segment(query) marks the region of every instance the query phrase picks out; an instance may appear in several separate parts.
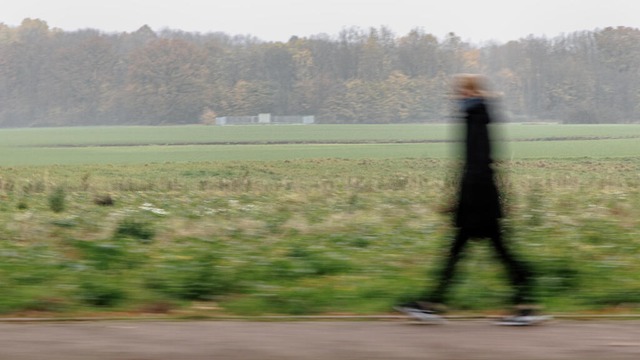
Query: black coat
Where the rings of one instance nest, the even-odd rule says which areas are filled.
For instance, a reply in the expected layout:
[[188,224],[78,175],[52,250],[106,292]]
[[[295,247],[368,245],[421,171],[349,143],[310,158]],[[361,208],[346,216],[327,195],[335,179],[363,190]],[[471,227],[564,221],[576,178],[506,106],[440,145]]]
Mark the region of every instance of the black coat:
[[502,214],[498,190],[495,182],[492,168],[491,147],[488,125],[491,121],[486,102],[480,98],[464,99],[462,113],[465,123],[465,158],[454,225],[465,230],[470,236],[483,237],[491,235],[497,228],[497,223]]

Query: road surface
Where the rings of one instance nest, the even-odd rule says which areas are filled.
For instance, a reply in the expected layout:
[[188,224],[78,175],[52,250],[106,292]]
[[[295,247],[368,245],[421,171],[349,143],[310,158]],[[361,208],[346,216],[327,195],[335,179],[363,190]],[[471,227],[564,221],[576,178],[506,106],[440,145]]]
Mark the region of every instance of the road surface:
[[503,327],[494,325],[488,320],[452,321],[445,325],[414,325],[402,320],[388,321],[298,321],[290,322],[208,321],[121,321],[34,323],[0,323],[0,359],[5,360],[88,360],[198,360],[203,359],[312,360],[431,359],[538,360],[542,359],[567,360],[597,359],[601,360],[640,359],[640,320],[582,321],[556,320],[541,326],[529,327]]

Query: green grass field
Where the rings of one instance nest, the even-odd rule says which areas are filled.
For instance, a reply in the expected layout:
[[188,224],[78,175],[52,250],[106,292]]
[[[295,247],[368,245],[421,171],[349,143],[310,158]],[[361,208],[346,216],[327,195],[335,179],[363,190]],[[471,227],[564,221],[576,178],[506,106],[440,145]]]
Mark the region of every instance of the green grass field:
[[[0,129],[0,143],[4,146],[49,146],[66,145],[70,146],[125,145],[205,144],[212,143],[269,142],[337,142],[369,141],[390,142],[436,140],[447,140],[456,136],[457,124],[403,124],[401,125],[360,125],[260,126],[155,126],[46,128],[20,129]],[[607,137],[640,136],[640,125],[567,125],[551,124],[537,125],[515,124],[496,125],[500,134],[510,140],[517,139],[563,138],[572,137]]]
[[[431,272],[441,259],[453,233],[447,211],[454,198],[457,142],[404,143],[400,141],[446,140],[456,131],[441,125],[386,126],[330,126],[23,129],[0,130],[0,294],[0,314],[34,316],[166,313],[182,316],[233,314],[307,314],[330,313],[371,314],[389,313],[391,306],[422,291],[432,281]],[[514,249],[536,269],[539,301],[551,312],[590,313],[638,313],[640,301],[640,155],[639,125],[609,126],[510,125],[499,133],[509,141],[498,142],[502,161],[497,165],[508,216],[505,220]],[[502,309],[510,293],[502,269],[495,264],[486,243],[474,243],[463,265],[451,305],[454,311],[493,313]],[[255,144],[288,141],[331,142],[331,144]],[[197,145],[224,141],[252,145]],[[210,138],[217,131],[228,131],[228,137]],[[112,146],[118,142],[136,146]]]
[[[448,158],[455,157],[457,147],[450,142],[458,139],[459,133],[454,125],[324,125],[302,126],[233,126],[119,127],[30,129],[0,129],[0,166],[64,164],[126,164],[242,160],[271,160],[329,158],[345,158],[349,159]],[[640,125],[534,125],[508,124],[496,126],[498,157],[505,159],[546,158],[569,158],[590,157],[597,158],[637,156],[640,152]]]

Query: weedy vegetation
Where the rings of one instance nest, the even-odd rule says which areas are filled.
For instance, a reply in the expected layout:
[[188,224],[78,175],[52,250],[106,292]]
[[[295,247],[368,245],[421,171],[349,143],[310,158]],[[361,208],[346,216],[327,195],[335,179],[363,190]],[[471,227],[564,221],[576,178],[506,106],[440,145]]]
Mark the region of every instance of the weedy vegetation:
[[[451,157],[412,156],[381,158],[350,155],[343,144],[343,157],[297,158],[294,152],[285,159],[222,161],[160,161],[156,162],[70,165],[5,165],[0,170],[0,314],[11,315],[170,313],[187,316],[230,314],[249,315],[274,314],[388,314],[393,304],[416,295],[433,281],[433,269],[440,263],[453,233],[449,216],[455,197],[458,163]],[[504,221],[512,247],[535,268],[538,295],[543,305],[552,312],[638,312],[640,293],[640,158],[620,154],[616,157],[520,157],[503,157],[496,165],[507,215]],[[474,242],[464,261],[451,305],[456,311],[491,312],[502,309],[511,293],[505,275],[485,242]],[[273,145],[262,145],[262,152],[268,153]]]

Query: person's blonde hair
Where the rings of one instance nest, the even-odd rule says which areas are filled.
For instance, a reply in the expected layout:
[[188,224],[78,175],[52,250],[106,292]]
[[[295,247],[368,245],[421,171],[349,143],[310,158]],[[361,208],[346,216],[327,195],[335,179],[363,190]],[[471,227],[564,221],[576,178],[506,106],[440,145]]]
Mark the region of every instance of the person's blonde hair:
[[454,76],[453,81],[453,85],[454,95],[460,97],[487,97],[488,93],[485,86],[486,81],[483,75],[475,74],[459,74]]

